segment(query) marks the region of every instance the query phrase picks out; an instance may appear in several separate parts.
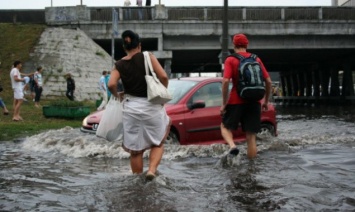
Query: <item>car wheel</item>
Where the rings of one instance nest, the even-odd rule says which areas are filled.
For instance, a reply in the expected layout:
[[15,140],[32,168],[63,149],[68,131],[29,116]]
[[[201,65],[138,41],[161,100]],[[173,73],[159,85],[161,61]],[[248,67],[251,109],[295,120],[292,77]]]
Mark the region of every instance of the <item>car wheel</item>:
[[171,130],[168,135],[166,139],[166,143],[168,144],[172,144],[175,145],[180,144],[179,141],[179,139],[176,132]]
[[268,123],[262,123],[261,126],[260,133],[259,131],[258,136],[266,136],[268,135],[275,136],[274,127],[274,126]]

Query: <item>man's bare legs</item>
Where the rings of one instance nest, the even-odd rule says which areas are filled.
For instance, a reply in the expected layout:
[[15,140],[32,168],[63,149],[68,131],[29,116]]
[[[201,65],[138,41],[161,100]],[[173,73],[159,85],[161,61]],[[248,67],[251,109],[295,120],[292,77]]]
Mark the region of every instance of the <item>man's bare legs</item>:
[[[256,133],[246,132],[247,150],[247,155],[249,159],[251,159],[255,158],[257,154],[256,139]],[[233,135],[231,131],[224,127],[223,122],[221,125],[221,132],[222,136],[224,139],[228,144],[231,150],[235,149],[236,147],[236,146],[233,140]]]
[[233,137],[232,131],[231,131],[228,129],[224,127],[223,123],[222,122],[220,127],[221,129],[221,134],[224,140],[226,141],[230,148],[231,149],[235,148],[236,146],[234,142]]
[[22,99],[14,99],[14,109],[13,120],[22,120],[22,117],[20,115],[20,108],[23,101]]
[[249,159],[251,159],[255,158],[257,154],[256,139],[256,134],[251,132],[246,132],[246,137],[248,149],[247,147],[247,155]]

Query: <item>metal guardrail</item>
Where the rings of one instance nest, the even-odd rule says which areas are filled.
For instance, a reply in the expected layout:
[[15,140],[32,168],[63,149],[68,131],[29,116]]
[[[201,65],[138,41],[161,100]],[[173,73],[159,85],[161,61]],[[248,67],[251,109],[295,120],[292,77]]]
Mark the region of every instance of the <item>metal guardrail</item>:
[[[355,7],[229,7],[228,18],[231,21],[275,21],[304,20],[355,20]],[[166,15],[165,20],[176,21],[184,20],[207,21],[222,21],[224,12],[222,7],[163,7],[163,11]],[[0,10],[0,22],[11,23],[17,22],[26,23],[45,23],[45,10]],[[154,14],[157,12],[155,7],[114,7],[119,14],[120,20],[154,20]],[[89,10],[91,21],[108,22],[112,22],[112,7],[86,7],[86,10]]]
[[[284,20],[355,20],[355,7],[242,7],[229,7],[228,18],[231,21],[243,21]],[[166,7],[167,20],[180,20],[215,21],[222,21],[224,12],[222,7]],[[122,20],[149,20],[154,19],[155,7],[120,7],[116,10],[122,13]],[[111,8],[102,9],[98,8],[91,8],[91,21],[111,21]],[[130,18],[126,17],[129,10],[131,14]],[[142,19],[138,16],[139,12],[143,14]]]

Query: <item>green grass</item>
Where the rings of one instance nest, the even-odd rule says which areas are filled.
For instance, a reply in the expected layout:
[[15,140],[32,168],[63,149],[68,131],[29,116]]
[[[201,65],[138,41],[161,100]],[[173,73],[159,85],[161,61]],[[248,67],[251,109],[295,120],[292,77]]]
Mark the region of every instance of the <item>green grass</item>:
[[[44,117],[43,113],[42,108],[36,108],[33,101],[23,102],[21,109],[21,115],[24,120],[22,121],[12,121],[12,114],[13,114],[11,102],[7,102],[7,107],[10,112],[10,114],[6,116],[1,113],[0,116],[0,130],[1,128],[0,137],[0,141],[5,141],[37,134],[51,129],[59,129],[68,126],[75,128],[80,128],[83,118],[71,119],[52,118],[48,118]],[[94,103],[85,102],[84,105],[90,107],[91,111],[95,111],[95,107]],[[52,101],[44,100],[39,102],[43,105],[52,105]],[[26,96],[27,99],[30,100],[30,96]]]
[[[52,129],[59,129],[68,126],[78,128],[81,126],[82,119],[69,119],[45,118],[41,108],[35,108],[30,96],[26,96],[29,102],[24,102],[21,108],[21,115],[25,121],[18,122],[12,121],[13,107],[13,92],[11,88],[11,84],[9,75],[12,64],[15,60],[19,60],[23,63],[29,60],[30,54],[39,40],[40,36],[46,27],[45,25],[21,24],[8,24],[0,23],[0,77],[1,83],[4,87],[4,91],[0,93],[0,97],[4,100],[7,107],[10,112],[8,116],[3,115],[1,108],[0,111],[0,141],[5,141],[37,134],[44,131]],[[43,100],[39,103],[42,105],[50,105],[59,100]],[[93,112],[95,107],[94,103],[84,102],[85,106],[90,106]]]

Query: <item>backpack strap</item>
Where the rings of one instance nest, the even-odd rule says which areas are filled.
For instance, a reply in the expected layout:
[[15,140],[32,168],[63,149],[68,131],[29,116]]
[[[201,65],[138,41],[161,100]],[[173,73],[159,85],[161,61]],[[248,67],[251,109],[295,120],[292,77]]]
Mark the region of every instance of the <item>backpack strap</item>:
[[[245,57],[237,53],[234,53],[230,55],[227,57],[232,57],[236,58],[240,60],[245,59]],[[251,53],[250,58],[254,58],[256,60],[258,56],[255,54]]]
[[255,59],[256,60],[257,59],[257,55],[252,53],[250,56],[250,57]]
[[232,57],[236,58],[241,61],[241,60],[245,58],[245,57],[237,53],[234,53],[232,54],[227,57]]

